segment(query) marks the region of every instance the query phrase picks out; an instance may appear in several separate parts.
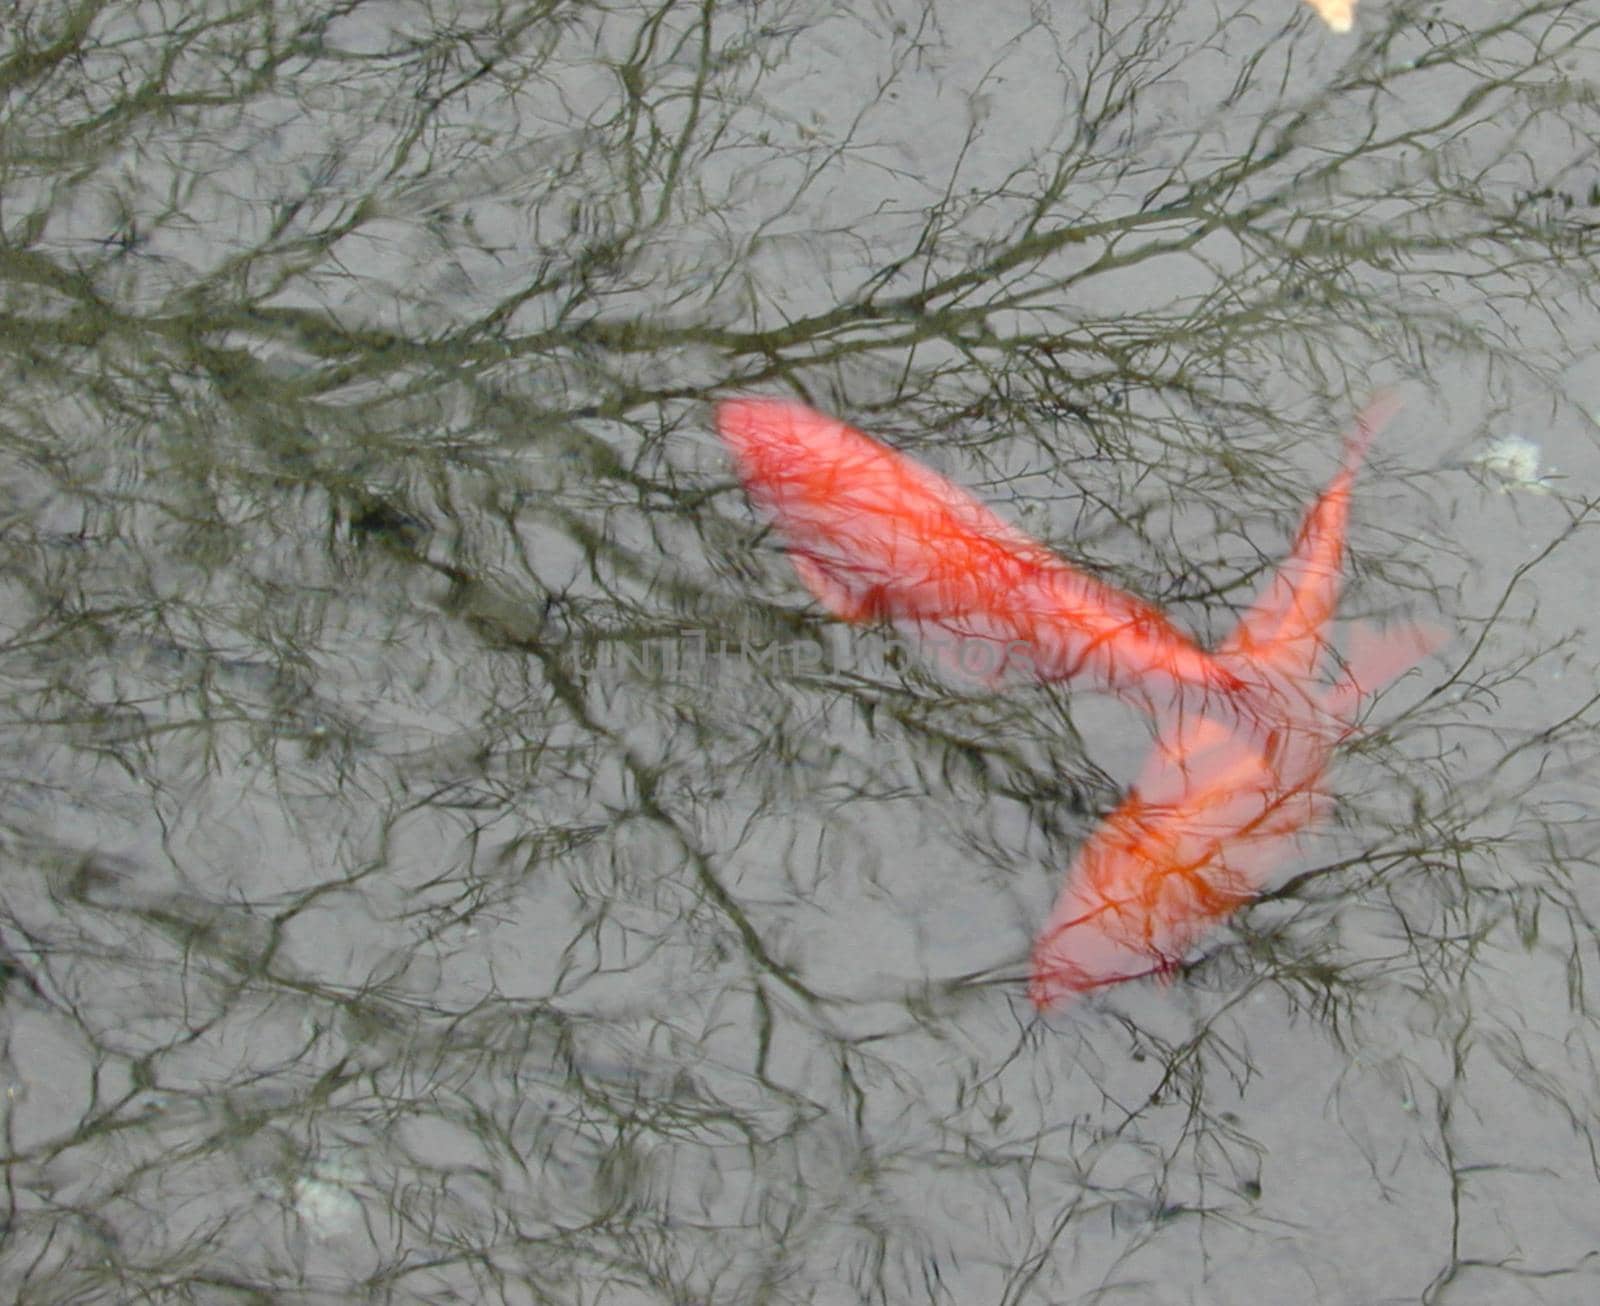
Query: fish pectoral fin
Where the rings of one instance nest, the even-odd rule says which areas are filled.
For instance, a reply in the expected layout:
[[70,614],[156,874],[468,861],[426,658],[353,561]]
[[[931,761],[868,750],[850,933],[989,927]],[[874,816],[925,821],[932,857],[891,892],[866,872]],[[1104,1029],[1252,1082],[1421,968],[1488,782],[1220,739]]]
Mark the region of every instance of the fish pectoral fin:
[[1432,623],[1421,622],[1383,629],[1356,622],[1349,631],[1343,655],[1343,673],[1329,694],[1328,707],[1338,720],[1354,720],[1364,698],[1374,694],[1449,642],[1452,634],[1443,627]]
[[790,552],[790,560],[799,578],[820,604],[835,616],[847,622],[862,624],[877,620],[882,614],[882,603],[876,592],[869,587],[863,590],[853,589],[834,575],[816,560],[800,552]]
[[1182,958],[1162,955],[1151,973],[1163,987],[1170,987],[1180,975],[1184,962]]

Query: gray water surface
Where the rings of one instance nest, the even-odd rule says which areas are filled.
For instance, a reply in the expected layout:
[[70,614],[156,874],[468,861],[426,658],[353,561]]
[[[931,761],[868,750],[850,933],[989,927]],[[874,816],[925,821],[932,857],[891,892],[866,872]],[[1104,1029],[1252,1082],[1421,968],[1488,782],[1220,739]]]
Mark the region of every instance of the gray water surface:
[[[1333,35],[1300,0],[320,4],[12,4],[0,21],[0,1099],[5,1151],[0,1286],[16,1302],[975,1303],[1579,1303],[1600,1287],[1597,1121],[1600,400],[1600,3],[1363,2],[1352,35]],[[1162,605],[1204,641],[1225,636],[1282,555],[1362,402],[1388,384],[1409,401],[1356,487],[1344,617],[1444,622],[1454,642],[1387,693],[1334,770],[1338,818],[1171,983],[1128,983],[1040,1019],[1022,991],[1028,948],[1076,849],[1140,766],[1153,727],[1129,710],[1059,686],[983,691],[819,611],[744,498],[710,426],[710,401],[744,391],[807,398],[923,458],[1078,563]]]

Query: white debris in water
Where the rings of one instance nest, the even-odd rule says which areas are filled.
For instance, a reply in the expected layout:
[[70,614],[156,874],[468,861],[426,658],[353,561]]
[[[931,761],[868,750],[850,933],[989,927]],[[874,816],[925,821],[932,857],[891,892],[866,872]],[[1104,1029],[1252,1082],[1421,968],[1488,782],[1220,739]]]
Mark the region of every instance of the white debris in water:
[[[1542,494],[1551,492],[1550,475],[1541,475],[1540,448],[1536,443],[1519,434],[1509,433],[1490,440],[1483,452],[1471,460],[1471,464],[1493,474],[1501,479],[1503,492],[1519,490]],[[1549,468],[1551,474],[1558,469]]]
[[297,1179],[293,1185],[292,1196],[294,1210],[314,1238],[321,1240],[337,1237],[359,1226],[362,1220],[363,1205],[346,1181],[350,1176],[342,1166],[318,1166],[311,1174]]

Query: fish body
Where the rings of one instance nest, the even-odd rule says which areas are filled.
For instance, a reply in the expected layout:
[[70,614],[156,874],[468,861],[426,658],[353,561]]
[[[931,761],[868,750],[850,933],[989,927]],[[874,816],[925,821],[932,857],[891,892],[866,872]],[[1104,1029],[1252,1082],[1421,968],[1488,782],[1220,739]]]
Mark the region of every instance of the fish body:
[[848,425],[795,402],[747,396],[725,401],[716,408],[717,430],[733,452],[748,496],[775,523],[799,578],[826,609],[848,622],[888,621],[945,647],[960,667],[993,682],[1009,672],[1048,681],[1081,680],[1157,711],[1181,701],[1228,711],[1250,691],[1246,681],[1191,640],[1155,606],[1074,568],[935,471]]
[[1295,854],[1301,836],[1323,819],[1332,805],[1323,780],[1336,747],[1355,729],[1362,700],[1441,645],[1444,633],[1424,626],[1379,635],[1359,628],[1349,642],[1339,676],[1327,684],[1328,632],[1338,601],[1351,485],[1371,438],[1399,405],[1385,396],[1367,408],[1348,442],[1344,465],[1303,520],[1292,551],[1257,602],[1217,651],[1217,659],[1264,685],[1278,712],[1246,719],[1202,712],[1170,715],[1128,797],[1085,842],[1074,860],[1061,895],[1034,945],[1029,996],[1041,1010],[1083,990],[1173,969],[1205,932],[1258,894],[1268,878]]

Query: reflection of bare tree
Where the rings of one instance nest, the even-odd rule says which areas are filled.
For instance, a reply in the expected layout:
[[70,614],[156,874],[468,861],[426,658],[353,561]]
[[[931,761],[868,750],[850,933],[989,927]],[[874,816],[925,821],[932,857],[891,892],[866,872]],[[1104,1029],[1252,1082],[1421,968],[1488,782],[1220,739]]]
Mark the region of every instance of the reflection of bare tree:
[[[1559,390],[1594,343],[1593,3],[1363,6],[1359,38],[1335,41],[1291,3],[740,4],[197,6],[12,5],[0,29],[0,505],[6,731],[0,925],[7,1203],[0,1278],[19,1301],[258,1297],[521,1300],[1087,1300],[1139,1283],[1143,1299],[1231,1300],[1282,1276],[1335,1301],[1419,1296],[1471,1281],[1558,1301],[1594,1267],[1578,1220],[1593,1136],[1594,712],[1582,416]],[[957,695],[916,666],[778,669],[759,650],[825,635],[732,488],[703,401],[730,388],[798,392],[909,447],[1053,544],[1213,642],[1233,626],[1334,456],[1325,433],[1376,380],[1432,382],[1378,468],[1354,502],[1350,612],[1446,609],[1466,627],[1450,674],[1401,686],[1352,746],[1328,843],[1174,989],[1139,986],[1056,1028],[1020,1020],[1018,963],[1063,868],[1148,743],[1143,729],[1053,692]],[[1550,495],[1500,495],[1459,472],[1471,434],[1532,392],[1563,445]],[[664,667],[590,655],[687,638],[753,653]]]

